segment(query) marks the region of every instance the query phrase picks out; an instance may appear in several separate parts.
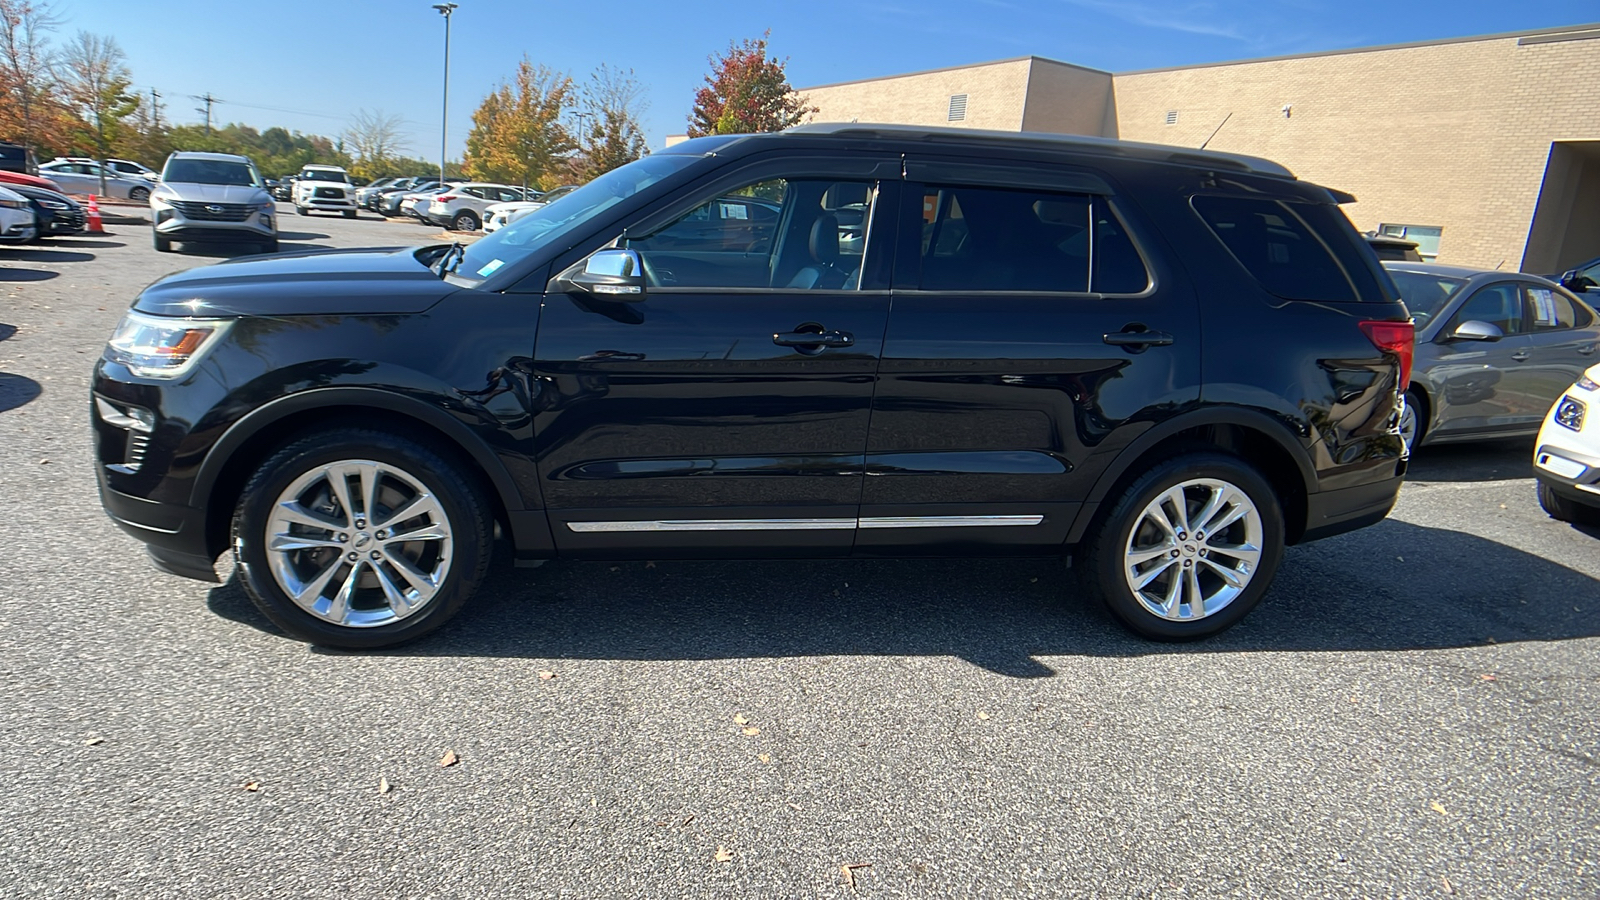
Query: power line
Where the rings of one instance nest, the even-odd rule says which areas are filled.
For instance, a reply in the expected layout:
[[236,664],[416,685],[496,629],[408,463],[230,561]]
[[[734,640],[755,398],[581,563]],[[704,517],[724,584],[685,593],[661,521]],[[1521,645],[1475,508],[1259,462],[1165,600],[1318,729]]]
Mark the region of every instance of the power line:
[[202,96],[190,95],[192,99],[201,100],[205,105],[203,108],[197,107],[195,111],[204,113],[205,117],[205,134],[209,136],[211,132],[211,125],[212,119],[211,112],[213,103],[225,102],[219,98],[215,98],[208,93]]

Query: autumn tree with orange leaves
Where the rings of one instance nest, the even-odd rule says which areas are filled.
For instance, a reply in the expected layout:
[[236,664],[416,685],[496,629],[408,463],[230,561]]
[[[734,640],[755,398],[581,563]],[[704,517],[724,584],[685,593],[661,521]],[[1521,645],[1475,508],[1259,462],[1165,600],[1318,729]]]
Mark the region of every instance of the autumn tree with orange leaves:
[[798,124],[815,111],[789,84],[785,72],[787,59],[779,60],[768,56],[769,30],[760,38],[730,44],[725,55],[708,58],[713,71],[705,77],[706,85],[696,93],[687,132],[690,137],[712,135],[779,131]]

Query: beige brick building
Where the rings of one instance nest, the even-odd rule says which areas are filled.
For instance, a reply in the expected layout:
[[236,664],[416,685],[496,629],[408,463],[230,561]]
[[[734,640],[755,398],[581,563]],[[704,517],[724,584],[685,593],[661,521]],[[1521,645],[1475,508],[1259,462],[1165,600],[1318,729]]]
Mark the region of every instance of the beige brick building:
[[1147,71],[1112,73],[1031,57],[801,89],[820,121],[852,121],[1097,135],[1175,145],[1259,155],[1284,164],[1302,178],[1354,193],[1359,201],[1344,208],[1359,229],[1405,231],[1444,262],[1548,273],[1600,254],[1600,24],[1565,28]]

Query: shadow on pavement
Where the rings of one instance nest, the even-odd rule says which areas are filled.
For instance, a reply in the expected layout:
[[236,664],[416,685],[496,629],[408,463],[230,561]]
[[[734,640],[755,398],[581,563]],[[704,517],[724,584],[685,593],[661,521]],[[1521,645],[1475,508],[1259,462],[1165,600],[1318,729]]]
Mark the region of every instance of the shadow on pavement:
[[1413,454],[1406,476],[1407,481],[1430,483],[1490,481],[1533,477],[1532,460],[1535,438],[1528,437],[1460,444],[1425,445]]
[[[470,606],[439,634],[385,653],[422,656],[486,656],[549,659],[689,660],[847,655],[958,657],[996,673],[1021,678],[1055,674],[1040,658],[1056,655],[1119,657],[1191,653],[1377,651],[1472,647],[1493,643],[1566,640],[1600,635],[1600,584],[1594,578],[1513,548],[1460,532],[1422,527],[1391,519],[1369,529],[1289,551],[1267,600],[1231,632],[1194,644],[1158,644],[1134,638],[1082,597],[1071,574],[1055,559],[762,561],[552,562],[537,570],[515,570],[505,563],[504,545],[498,548],[498,563]],[[276,634],[233,580],[210,591],[209,606],[217,614]]]
[[46,238],[46,246],[51,248],[64,247],[93,248],[101,249],[118,248],[127,246],[125,242],[109,240],[97,240],[89,235],[80,235],[69,238],[53,237]]
[[4,258],[10,260],[19,260],[52,264],[60,263],[92,261],[96,256],[90,253],[61,250],[47,249],[40,245],[31,245],[9,249]]
[[48,280],[58,277],[59,273],[49,270],[18,268],[0,266],[0,281],[19,282],[32,282]]
[[293,241],[305,241],[312,240],[329,239],[330,235],[323,233],[309,232],[279,231],[279,240],[284,242]]
[[16,326],[0,323],[0,341],[3,341],[13,336],[17,331]]
[[[221,259],[232,259],[258,255],[262,255],[260,249],[250,244],[193,243],[184,245],[180,241],[176,253],[187,256]],[[283,240],[280,235],[279,253],[324,249],[335,249],[332,244],[290,242]]]
[[[0,372],[0,412],[5,412],[22,406],[41,396],[42,388],[38,382],[20,375]],[[10,326],[0,326],[0,328],[10,328]]]

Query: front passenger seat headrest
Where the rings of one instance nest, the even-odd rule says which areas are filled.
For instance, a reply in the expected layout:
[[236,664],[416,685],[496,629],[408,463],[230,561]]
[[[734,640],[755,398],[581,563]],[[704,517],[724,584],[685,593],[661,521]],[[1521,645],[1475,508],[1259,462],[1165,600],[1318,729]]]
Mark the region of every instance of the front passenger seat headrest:
[[816,262],[828,265],[836,264],[840,256],[838,219],[834,215],[825,213],[818,217],[811,230],[809,240],[809,248],[811,256]]

